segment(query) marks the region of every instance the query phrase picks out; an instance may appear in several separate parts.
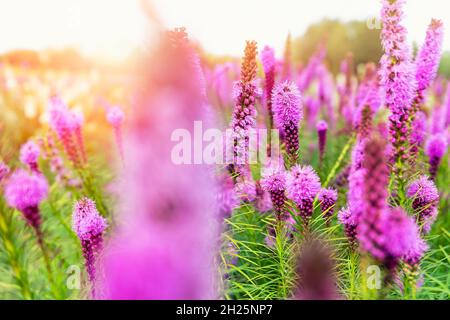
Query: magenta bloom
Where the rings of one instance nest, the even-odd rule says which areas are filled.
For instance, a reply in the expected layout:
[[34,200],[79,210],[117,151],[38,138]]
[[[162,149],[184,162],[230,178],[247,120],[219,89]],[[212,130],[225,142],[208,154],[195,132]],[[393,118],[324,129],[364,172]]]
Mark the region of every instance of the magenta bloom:
[[423,104],[423,93],[428,88],[435,77],[438,69],[441,56],[441,52],[443,37],[443,24],[441,21],[433,19],[430,24],[427,31],[425,42],[418,53],[415,61],[416,67],[416,78],[418,87],[417,88],[419,99],[419,104]]
[[228,218],[232,214],[233,210],[239,206],[239,200],[234,189],[234,185],[232,179],[228,175],[221,177],[219,185],[220,189],[217,195],[217,202],[218,204],[220,217],[224,218]]
[[298,138],[299,123],[303,117],[303,111],[301,97],[300,93],[296,85],[287,81],[278,85],[274,89],[272,96],[272,100],[275,124],[280,131],[280,134],[283,138],[286,145],[287,152],[293,159],[297,159],[297,153],[299,146],[299,136]]
[[318,133],[319,147],[319,158],[321,163],[322,163],[325,151],[326,141],[327,136],[328,124],[324,121],[323,120],[318,122],[316,128]]
[[170,155],[174,145],[170,138],[174,130],[184,128],[193,133],[194,120],[205,120],[206,115],[202,106],[204,99],[200,82],[195,76],[198,70],[191,57],[195,52],[183,30],[178,29],[161,36],[161,42],[142,69],[139,78],[143,80],[132,114],[129,119],[130,126],[124,139],[129,160],[123,170],[119,189],[121,194],[117,220],[117,231],[105,251],[102,265],[105,273],[101,296],[108,299],[210,299],[215,297],[216,246],[219,240],[217,229],[216,184],[209,167],[205,165],[178,165],[173,162]]
[[412,129],[410,137],[410,141],[412,145],[411,148],[411,158],[413,159],[418,152],[420,147],[422,147],[426,132],[427,128],[427,122],[426,124],[427,119],[425,114],[421,111],[420,111],[415,114],[414,120],[412,123]]
[[9,168],[4,162],[0,161],[0,184],[4,178],[9,174],[10,170]]
[[285,217],[286,185],[286,174],[281,166],[269,165],[264,169],[262,174],[261,185],[263,189],[270,193],[271,199],[278,218],[281,219]]
[[235,184],[235,192],[240,200],[247,203],[252,202],[256,200],[256,184],[249,178],[244,178],[243,180]]
[[38,172],[38,160],[40,153],[40,149],[38,145],[32,141],[30,141],[22,145],[22,146],[20,150],[20,161],[24,164],[28,166],[32,171],[34,171]]
[[124,161],[123,143],[122,140],[122,124],[125,118],[125,115],[121,108],[117,106],[116,106],[109,108],[109,109],[106,116],[107,120],[111,125],[113,128],[116,142],[122,162]]
[[319,100],[320,104],[325,106],[326,108],[327,119],[332,127],[334,126],[336,119],[333,104],[333,100],[334,86],[333,79],[331,74],[323,64],[320,64],[316,71],[319,82]]
[[342,208],[338,213],[338,220],[344,227],[345,233],[348,239],[351,246],[353,246],[356,244],[357,234],[357,229],[358,221],[359,220],[355,219],[355,215],[347,208]]
[[437,216],[437,207],[439,200],[439,194],[437,189],[433,181],[426,176],[422,176],[410,184],[407,190],[407,196],[413,200],[412,206],[416,213],[419,222],[422,227],[422,230],[425,234],[429,232]]
[[444,134],[436,134],[431,136],[428,141],[425,150],[426,154],[429,158],[429,172],[432,179],[435,179],[443,156],[444,156],[447,151],[447,140]]
[[270,119],[270,124],[274,123],[273,122],[272,103],[271,97],[275,82],[275,67],[276,63],[275,58],[275,53],[273,49],[269,46],[265,46],[261,53],[261,58],[263,66],[265,77],[265,97],[267,104],[268,112]]
[[30,173],[22,169],[14,171],[7,181],[4,192],[6,200],[9,206],[14,208],[22,212],[28,224],[36,230],[39,230],[41,223],[41,217],[39,211],[39,204],[48,196],[48,185],[47,181],[43,175],[38,173]]
[[320,193],[318,198],[320,202],[321,210],[323,214],[325,219],[328,219],[332,217],[334,212],[334,207],[337,200],[337,191],[333,189],[321,189]]
[[300,216],[307,222],[313,213],[313,202],[321,188],[320,180],[313,168],[309,166],[304,166],[296,165],[290,171],[287,178],[287,196],[296,203],[299,209]]
[[95,288],[96,270],[95,265],[96,261],[96,257],[102,249],[103,239],[103,233],[107,226],[106,220],[102,217],[100,215],[93,201],[87,198],[83,198],[75,204],[72,219],[72,227],[80,239],[87,272],[92,285],[92,295],[95,299]]
[[[389,118],[390,122],[390,128],[391,142],[395,148],[394,162],[405,157],[405,145],[409,133],[408,126],[408,120],[416,87],[416,82],[414,78],[414,71],[411,61],[410,50],[407,44],[406,29],[400,24],[403,17],[402,7],[406,0],[383,0],[383,3],[381,15],[383,24],[382,35],[382,43],[385,53],[381,60],[381,84],[385,94],[385,102],[391,113]],[[396,167],[396,174],[401,175],[400,169]]]

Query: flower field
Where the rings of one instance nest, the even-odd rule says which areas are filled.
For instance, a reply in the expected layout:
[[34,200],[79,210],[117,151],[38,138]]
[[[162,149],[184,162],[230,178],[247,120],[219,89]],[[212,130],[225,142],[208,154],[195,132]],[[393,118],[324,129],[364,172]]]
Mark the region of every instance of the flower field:
[[404,0],[384,0],[380,2],[382,28],[380,32],[381,60],[358,62],[356,52],[347,52],[336,73],[329,64],[327,38],[317,45],[308,60],[299,63],[290,50],[294,44],[288,36],[285,53],[275,52],[274,47],[251,40],[243,44],[240,58],[219,58],[205,53],[184,28],[162,30],[149,51],[139,56],[138,62],[123,68],[88,67],[78,68],[33,66],[0,59],[0,299],[73,299],[264,300],[417,300],[450,299],[450,205],[449,200],[450,80],[438,72],[446,21],[433,19],[423,32],[425,39],[414,51],[407,39],[408,30],[404,26]]

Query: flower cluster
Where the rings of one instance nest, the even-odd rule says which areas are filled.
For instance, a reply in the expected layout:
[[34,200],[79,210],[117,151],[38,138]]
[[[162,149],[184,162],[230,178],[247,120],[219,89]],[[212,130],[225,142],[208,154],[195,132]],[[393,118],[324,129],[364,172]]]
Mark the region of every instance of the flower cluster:
[[428,233],[430,230],[432,225],[437,217],[438,210],[437,206],[439,201],[439,194],[437,189],[433,181],[426,176],[422,176],[411,183],[408,188],[407,192],[407,196],[413,200],[412,206],[416,213],[420,224],[424,233]]

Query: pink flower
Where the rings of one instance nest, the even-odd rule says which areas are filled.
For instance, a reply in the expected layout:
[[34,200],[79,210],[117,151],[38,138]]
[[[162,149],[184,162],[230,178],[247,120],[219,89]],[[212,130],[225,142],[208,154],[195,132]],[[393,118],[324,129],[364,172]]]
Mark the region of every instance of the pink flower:
[[123,122],[125,118],[125,115],[121,108],[118,106],[113,106],[108,109],[106,117],[108,122],[114,127],[120,127]]
[[438,212],[437,207],[439,200],[439,194],[437,189],[433,181],[426,176],[422,176],[410,184],[407,190],[407,196],[413,200],[412,206],[415,211],[418,218],[419,222],[422,226],[422,229],[425,234],[430,231],[431,227],[435,220]]
[[32,141],[30,141],[22,145],[22,146],[20,150],[20,161],[27,166],[33,171],[39,172],[38,165],[38,160],[40,153],[40,149],[38,145]]
[[431,136],[428,141],[426,145],[425,152],[429,159],[429,165],[430,163],[429,171],[431,178],[435,180],[442,158],[447,151],[447,137],[443,134],[436,134]]

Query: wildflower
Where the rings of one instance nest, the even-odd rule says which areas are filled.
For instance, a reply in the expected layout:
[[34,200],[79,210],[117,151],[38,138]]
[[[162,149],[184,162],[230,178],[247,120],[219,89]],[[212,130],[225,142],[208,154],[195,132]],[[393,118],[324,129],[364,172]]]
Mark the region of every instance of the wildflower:
[[117,106],[109,108],[109,109],[106,116],[108,122],[112,125],[114,132],[116,142],[122,162],[124,161],[123,147],[122,138],[122,124],[124,120],[125,116],[125,115],[121,108]]
[[72,162],[76,166],[81,166],[82,162],[82,154],[80,154],[80,150],[78,149],[77,142],[76,134],[73,130],[79,125],[74,122],[74,117],[73,115],[64,103],[59,97],[55,96],[50,99],[50,124],[52,128],[56,133],[64,148],[67,155]]
[[234,189],[234,185],[232,179],[228,176],[223,176],[220,180],[219,185],[220,189],[217,195],[217,200],[219,211],[220,216],[224,218],[228,218],[231,214],[235,208],[239,206],[239,200]]
[[418,108],[423,104],[424,99],[423,95],[426,89],[428,88],[435,77],[439,66],[443,37],[443,23],[439,20],[432,19],[427,31],[425,42],[418,52],[415,62],[416,66],[417,96],[415,103]]
[[256,75],[256,61],[257,49],[256,42],[252,41],[248,41],[245,50],[245,55],[242,62],[241,73],[241,79],[236,85],[236,103],[232,118],[232,126],[234,138],[234,153],[235,161],[240,164],[245,164],[248,162],[249,136],[249,130],[255,127],[256,123],[256,111],[255,107],[256,99],[256,86],[254,82]]
[[298,279],[297,287],[295,291],[295,299],[302,300],[331,300],[339,298],[337,286],[336,267],[336,263],[332,249],[324,242],[318,239],[306,239],[303,243],[300,249],[300,254],[298,259],[296,271]]
[[319,121],[317,124],[316,128],[317,128],[319,144],[319,156],[320,164],[321,162],[322,164],[325,151],[326,141],[327,136],[328,124],[324,121]]
[[[209,299],[216,297],[215,286],[215,269],[216,246],[218,242],[217,225],[217,209],[215,202],[216,184],[207,165],[175,165],[169,156],[173,146],[168,138],[176,128],[192,128],[194,120],[205,120],[205,112],[202,107],[203,99],[201,86],[195,76],[197,70],[191,59],[193,49],[183,29],[178,29],[161,37],[161,42],[152,54],[140,76],[143,81],[132,115],[129,120],[130,125],[125,138],[130,158],[122,173],[120,188],[122,194],[117,220],[120,227],[106,249],[102,263],[104,274],[100,293],[102,298],[113,299]],[[165,106],[161,113],[161,105]]]
[[271,199],[278,218],[281,219],[285,218],[286,212],[285,213],[286,189],[286,174],[282,168],[278,166],[273,165],[269,165],[264,169],[262,174],[261,185],[263,189],[270,193]]
[[267,103],[268,113],[271,125],[273,120],[271,95],[274,87],[275,81],[275,56],[274,51],[271,47],[265,46],[261,53],[261,58],[263,66],[265,77],[265,96]]
[[254,182],[248,178],[246,178],[241,181],[235,184],[235,192],[238,196],[239,199],[244,202],[248,203],[252,202],[256,200],[256,186]]
[[447,140],[444,134],[435,134],[429,138],[427,143],[425,152],[429,159],[429,172],[432,179],[435,179],[441,162],[442,158],[447,151]]
[[32,171],[39,172],[38,165],[38,160],[40,153],[40,149],[38,145],[32,141],[30,141],[22,145],[22,146],[20,150],[20,161],[24,164],[28,166]]
[[433,181],[426,176],[422,176],[410,184],[407,190],[407,196],[411,199],[413,199],[412,206],[416,213],[418,217],[419,224],[422,226],[422,230],[425,234],[429,232],[437,216],[437,207],[439,200],[439,194],[437,189]]
[[97,256],[102,249],[103,241],[103,233],[107,226],[106,220],[101,216],[97,210],[95,203],[91,200],[87,198],[83,198],[77,202],[74,207],[72,219],[72,227],[80,240],[83,254],[85,261],[86,269],[90,280],[92,284],[92,295],[95,299],[95,290],[96,270],[95,265]]
[[338,220],[344,227],[345,233],[349,242],[351,247],[355,246],[357,238],[357,229],[358,221],[355,216],[350,210],[349,208],[342,208],[338,213]]
[[407,44],[406,29],[400,24],[403,17],[402,7],[406,0],[383,0],[383,3],[381,15],[383,24],[382,35],[382,43],[385,53],[381,60],[381,81],[382,87],[385,93],[385,102],[391,113],[389,118],[390,124],[390,138],[395,150],[394,157],[394,161],[396,165],[394,169],[398,181],[403,181],[403,164],[406,150],[405,145],[409,135],[408,122],[412,102],[416,88],[416,82],[414,78],[414,71],[411,61],[410,50]]
[[288,82],[284,82],[284,83],[277,85],[274,90],[272,96],[272,100],[274,115],[274,120],[277,127],[280,131],[280,135],[283,137],[286,147],[288,153],[295,163],[299,146],[299,136],[298,138],[299,123],[303,117],[303,111],[300,93],[295,84]]
[[333,104],[333,89],[334,91],[332,75],[330,73],[324,65],[325,64],[320,64],[316,71],[319,82],[319,101],[320,105],[325,105],[327,114],[327,119],[331,126],[333,127],[335,123],[336,119]]
[[287,178],[287,196],[294,201],[298,206],[300,215],[303,219],[306,224],[313,213],[313,203],[314,199],[319,192],[321,188],[320,180],[313,168],[309,166],[304,166],[296,165],[291,170]]
[[330,219],[333,215],[334,211],[334,207],[337,200],[337,191],[333,189],[321,189],[320,193],[318,198],[320,202],[321,210],[323,214],[325,219]]
[[414,119],[412,123],[412,129],[410,137],[411,148],[410,149],[410,159],[415,162],[415,158],[420,148],[422,147],[426,132],[427,127],[426,120],[426,115],[422,111],[418,111],[415,115]]

